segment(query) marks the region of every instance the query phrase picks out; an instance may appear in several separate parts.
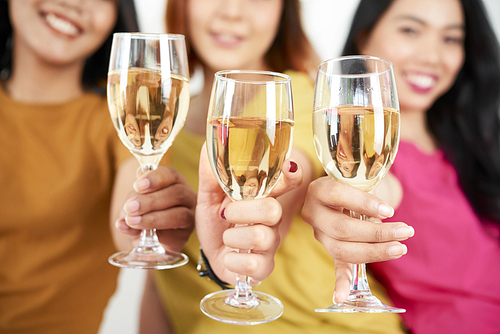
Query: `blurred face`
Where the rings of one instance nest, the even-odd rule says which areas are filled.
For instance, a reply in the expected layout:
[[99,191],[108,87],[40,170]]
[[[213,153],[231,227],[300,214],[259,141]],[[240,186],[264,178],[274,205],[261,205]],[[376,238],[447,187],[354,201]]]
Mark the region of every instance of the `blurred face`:
[[83,61],[97,50],[107,38],[111,32],[116,22],[117,15],[116,0],[11,0],[9,4],[10,16],[14,32],[15,51],[19,54],[31,53],[43,61],[50,64],[65,65]]
[[205,65],[214,71],[225,69],[265,69],[264,56],[274,40],[279,26],[283,7],[283,0],[188,0],[188,30],[194,49]]
[[463,44],[465,36],[464,29],[465,25],[462,7],[459,0],[395,0],[388,10],[382,17],[372,32],[361,45],[360,49],[361,53],[387,59],[393,63],[397,85],[401,111],[426,111],[437,99],[451,88],[463,64],[465,56]]

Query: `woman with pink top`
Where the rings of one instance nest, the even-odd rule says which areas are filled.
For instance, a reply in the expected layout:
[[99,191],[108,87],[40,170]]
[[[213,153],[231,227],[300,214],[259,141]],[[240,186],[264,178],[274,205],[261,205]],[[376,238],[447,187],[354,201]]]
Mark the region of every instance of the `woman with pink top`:
[[[393,62],[401,110],[401,141],[398,154],[389,174],[372,195],[363,192],[328,178],[321,178],[311,184],[303,211],[303,217],[315,230],[316,237],[336,260],[336,282],[334,303],[342,303],[348,295],[350,279],[350,263],[355,262],[371,249],[375,255],[389,240],[398,239],[398,232],[386,233],[378,228],[380,220],[392,216],[388,221],[403,221],[414,229],[415,236],[403,242],[408,249],[408,254],[397,260],[370,264],[369,268],[384,285],[395,306],[408,310],[401,316],[410,333],[500,333],[500,164],[500,63],[499,46],[480,0],[418,0],[378,1],[362,0],[357,11],[343,54],[365,54],[386,59]],[[350,209],[372,217],[371,222],[360,224],[343,214],[343,209]],[[413,234],[412,228],[405,228],[400,235]],[[395,209],[394,216],[387,205]]]

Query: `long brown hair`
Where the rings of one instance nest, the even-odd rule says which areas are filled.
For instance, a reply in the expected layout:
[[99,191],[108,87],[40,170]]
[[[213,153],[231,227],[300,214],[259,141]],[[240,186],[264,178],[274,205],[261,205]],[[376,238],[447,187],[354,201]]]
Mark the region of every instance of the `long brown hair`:
[[[264,58],[267,66],[274,71],[282,72],[286,70],[294,70],[304,72],[310,74],[314,73],[319,63],[319,59],[315,52],[304,31],[301,23],[300,6],[299,0],[284,0],[284,5],[281,20],[275,40],[267,52]],[[168,0],[167,5],[166,22],[167,32],[172,33],[181,34],[185,36],[187,45],[189,65],[192,72],[196,64],[201,62],[192,47],[187,24],[187,7],[186,0]]]

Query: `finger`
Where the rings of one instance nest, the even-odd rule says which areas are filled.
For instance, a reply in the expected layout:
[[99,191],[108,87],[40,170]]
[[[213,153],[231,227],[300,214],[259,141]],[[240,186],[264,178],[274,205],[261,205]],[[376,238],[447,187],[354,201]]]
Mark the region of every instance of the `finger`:
[[407,253],[407,249],[406,245],[396,241],[381,243],[344,242],[330,238],[319,230],[315,230],[314,234],[316,238],[325,248],[328,252],[335,260],[340,261],[354,263],[367,263],[385,261],[399,258]]
[[134,190],[138,193],[150,193],[177,183],[187,184],[184,177],[178,172],[174,168],[167,166],[160,166],[155,170],[149,171],[145,173],[138,173],[138,179],[133,183]]
[[280,242],[280,237],[277,228],[273,228],[263,225],[253,225],[251,226],[244,226],[227,229],[223,235],[223,241],[226,246],[237,249],[249,250],[261,252],[269,252],[274,253],[276,250]]
[[173,207],[166,210],[156,211],[149,212],[140,216],[127,215],[125,218],[126,224],[133,229],[155,229],[159,230],[172,229],[193,229],[194,225],[195,215],[193,210],[182,206],[176,206],[178,207]]
[[142,194],[133,197],[126,201],[124,208],[125,212],[129,215],[138,216],[153,211],[157,211],[179,206],[193,209],[196,204],[196,193],[187,185],[178,183],[150,193]]
[[381,223],[380,219],[372,218],[365,220],[351,218],[343,213],[332,208],[318,204],[303,210],[302,214],[306,222],[312,222],[313,227],[320,230],[331,238],[342,241],[363,242],[386,242],[395,240],[400,241],[405,240],[413,236],[415,232],[413,228],[402,222]]
[[134,236],[138,236],[140,233],[140,231],[132,228],[128,226],[125,220],[125,218],[119,218],[115,223],[115,228],[119,230],[121,232],[127,235]]
[[367,220],[362,220],[348,217],[344,214],[322,206],[316,209],[317,221],[314,227],[319,229],[330,237],[340,241],[367,242],[375,243],[393,241],[400,241],[405,240],[413,236],[415,232],[413,228],[402,222],[380,223],[380,221],[375,219]]
[[238,274],[252,277],[256,281],[261,281],[268,277],[274,269],[274,260],[272,255],[256,253],[246,253],[230,252],[224,256],[224,264],[229,271]]
[[352,264],[339,261],[335,261],[335,276],[336,280],[335,283],[335,287],[333,297],[333,303],[341,303],[345,301],[349,295],[350,291],[350,285],[352,277]]
[[181,250],[191,235],[192,229],[188,229],[162,230],[157,230],[157,234],[159,241],[165,249],[177,252]]
[[347,209],[357,212],[364,215],[381,219],[392,217],[394,213],[394,209],[386,203],[377,197],[364,191],[358,189],[351,186],[334,180],[328,177],[323,177],[312,182],[309,186],[307,198],[311,201],[316,201],[338,210]]
[[276,199],[267,197],[269,198],[258,199],[243,201],[232,202],[227,205],[223,213],[224,216],[229,223],[236,224],[262,224],[270,226],[275,225],[280,221],[282,214],[282,207]]
[[283,194],[298,187],[302,184],[303,178],[303,170],[301,166],[295,160],[288,159],[283,163],[282,170],[282,176],[277,185],[274,187],[269,196],[272,197],[278,197]]

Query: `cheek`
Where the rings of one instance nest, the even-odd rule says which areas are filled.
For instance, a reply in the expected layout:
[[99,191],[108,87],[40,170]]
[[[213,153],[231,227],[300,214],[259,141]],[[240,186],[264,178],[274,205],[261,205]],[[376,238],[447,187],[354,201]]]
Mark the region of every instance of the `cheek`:
[[274,8],[268,12],[279,13],[272,16],[254,15],[258,19],[253,22],[254,32],[253,36],[254,36],[253,40],[255,41],[255,50],[259,49],[265,52],[270,48],[278,32],[281,16],[281,11],[275,8]]
[[115,5],[111,3],[107,3],[103,2],[99,6],[95,6],[92,9],[93,24],[94,30],[102,39],[100,43],[104,42],[111,32],[116,23],[117,19],[117,10]]
[[256,21],[254,27],[256,28],[255,33],[256,31],[255,37],[256,37],[264,42],[264,41],[268,44],[270,44],[266,46],[270,46],[276,35],[279,27],[279,22],[277,19],[273,18],[272,20],[262,20]]
[[414,54],[415,50],[415,44],[409,43],[396,38],[390,38],[389,36],[387,37],[380,38],[371,43],[372,47],[368,50],[367,54],[391,61],[395,68],[407,61],[407,59],[411,59]]
[[205,11],[203,4],[197,5],[198,1],[189,1],[187,10],[188,12],[187,22],[188,36],[195,50],[199,53],[203,47],[199,47],[207,40],[202,33],[206,30],[202,28],[206,25],[206,21],[211,15],[208,7]]
[[461,50],[454,53],[450,53],[448,57],[445,60],[447,71],[449,75],[451,83],[450,85],[454,82],[464,63],[465,59],[464,53],[463,50]]

